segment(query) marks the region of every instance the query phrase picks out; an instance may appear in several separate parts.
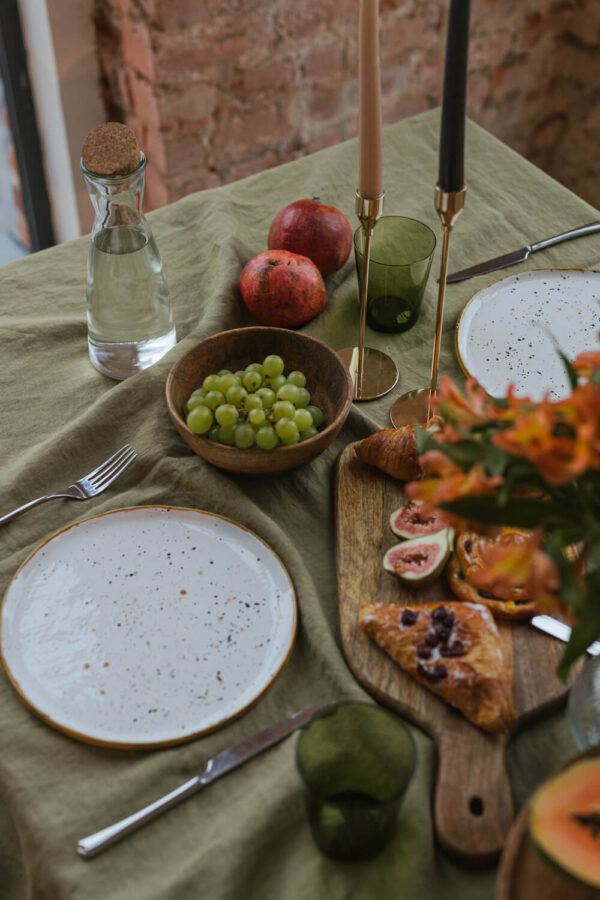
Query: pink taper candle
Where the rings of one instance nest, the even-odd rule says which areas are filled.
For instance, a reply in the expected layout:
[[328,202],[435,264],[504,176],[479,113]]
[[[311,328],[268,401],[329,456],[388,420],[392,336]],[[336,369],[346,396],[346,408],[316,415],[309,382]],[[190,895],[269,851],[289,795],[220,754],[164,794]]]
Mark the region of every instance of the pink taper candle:
[[359,176],[358,192],[364,198],[375,199],[383,194],[382,161],[381,83],[379,49],[379,0],[360,0],[359,23]]

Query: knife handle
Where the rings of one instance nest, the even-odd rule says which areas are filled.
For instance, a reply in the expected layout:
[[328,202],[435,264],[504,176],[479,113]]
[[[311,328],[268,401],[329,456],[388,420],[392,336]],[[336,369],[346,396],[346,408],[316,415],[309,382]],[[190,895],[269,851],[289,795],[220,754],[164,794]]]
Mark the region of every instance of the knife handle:
[[532,244],[529,246],[530,252],[534,252],[564,241],[577,237],[600,231],[600,221],[596,221],[591,223]]
[[130,833],[197,791],[203,786],[204,782],[201,776],[196,776],[166,795],[118,822],[80,840],[77,845],[77,853],[85,859],[89,859]]
[[191,779],[149,805],[118,822],[80,840],[77,846],[77,851],[80,856],[87,859],[94,856],[112,844],[210,783],[270,747],[278,743],[297,729],[309,722],[317,714],[332,711],[337,707],[336,701],[329,701],[294,714],[235,746],[227,749],[209,760],[203,773]]

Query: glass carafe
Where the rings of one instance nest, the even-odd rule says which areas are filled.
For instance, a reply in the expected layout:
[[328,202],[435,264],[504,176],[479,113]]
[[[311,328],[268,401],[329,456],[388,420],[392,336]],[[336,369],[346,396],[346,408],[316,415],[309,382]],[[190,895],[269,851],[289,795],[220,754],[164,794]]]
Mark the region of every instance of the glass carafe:
[[81,162],[81,166],[95,214],[87,262],[87,302],[88,344],[90,360],[99,371],[120,381],[156,363],[177,341],[168,289],[160,256],[142,209],[146,162],[145,156],[141,152],[141,161],[135,170],[125,175],[106,176],[93,173]]

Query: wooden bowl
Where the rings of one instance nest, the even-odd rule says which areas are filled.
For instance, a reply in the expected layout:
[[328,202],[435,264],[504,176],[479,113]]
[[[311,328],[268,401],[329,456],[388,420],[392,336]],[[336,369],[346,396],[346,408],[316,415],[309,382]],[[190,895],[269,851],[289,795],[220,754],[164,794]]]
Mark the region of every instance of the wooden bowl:
[[[271,327],[246,327],[218,333],[196,344],[173,365],[166,382],[166,400],[170,416],[179,433],[194,452],[216,467],[230,472],[259,476],[284,472],[310,461],[323,451],[335,438],[346,420],[353,400],[353,384],[348,370],[335,352],[319,340],[294,331]],[[298,369],[305,374],[312,403],[324,410],[325,425],[317,435],[300,443],[268,450],[253,449],[243,450],[215,442],[194,433],[187,427],[183,412],[184,403],[207,375],[225,368],[235,371],[253,362],[261,362],[269,353],[283,357],[286,372]]]
[[[529,835],[530,800],[526,802],[510,830],[502,855],[498,869],[495,900],[598,900],[599,892],[595,887],[587,886],[571,877],[550,861],[536,849]],[[561,770],[583,759],[594,757],[600,755],[600,745],[589,748],[570,760]]]

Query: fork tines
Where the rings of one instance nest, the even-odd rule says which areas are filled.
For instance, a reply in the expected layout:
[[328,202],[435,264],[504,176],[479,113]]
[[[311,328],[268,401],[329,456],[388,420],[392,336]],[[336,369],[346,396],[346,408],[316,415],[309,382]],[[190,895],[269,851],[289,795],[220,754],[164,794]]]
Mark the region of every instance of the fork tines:
[[126,444],[108,459],[86,476],[86,480],[90,482],[95,489],[98,490],[105,488],[117,477],[122,473],[137,456],[137,454],[129,444]]

